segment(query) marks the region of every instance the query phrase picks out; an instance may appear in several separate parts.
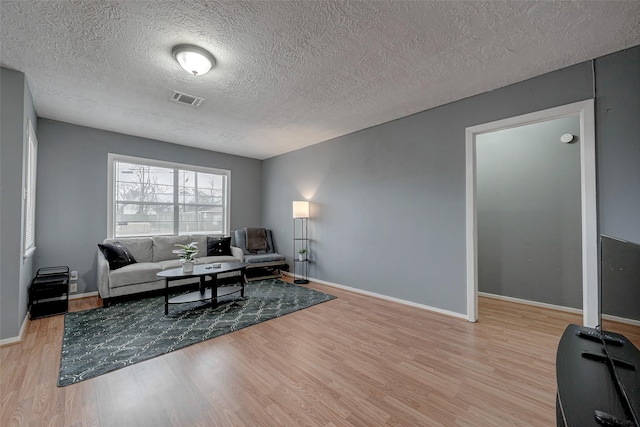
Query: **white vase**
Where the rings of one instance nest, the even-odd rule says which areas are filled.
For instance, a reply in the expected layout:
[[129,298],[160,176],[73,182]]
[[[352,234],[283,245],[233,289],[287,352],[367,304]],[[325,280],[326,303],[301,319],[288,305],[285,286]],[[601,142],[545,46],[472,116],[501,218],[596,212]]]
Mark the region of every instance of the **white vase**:
[[304,261],[305,259],[305,254],[299,254],[299,261]]
[[191,273],[193,272],[194,264],[193,262],[184,262],[183,265],[183,273]]

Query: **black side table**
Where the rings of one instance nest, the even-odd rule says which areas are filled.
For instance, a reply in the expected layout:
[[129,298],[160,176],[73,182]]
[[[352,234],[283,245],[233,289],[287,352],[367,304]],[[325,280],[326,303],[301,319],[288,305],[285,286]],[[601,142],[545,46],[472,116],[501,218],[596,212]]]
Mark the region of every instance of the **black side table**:
[[42,268],[38,270],[29,287],[29,302],[31,317],[33,319],[66,313],[68,310],[69,288],[69,268],[64,266]]

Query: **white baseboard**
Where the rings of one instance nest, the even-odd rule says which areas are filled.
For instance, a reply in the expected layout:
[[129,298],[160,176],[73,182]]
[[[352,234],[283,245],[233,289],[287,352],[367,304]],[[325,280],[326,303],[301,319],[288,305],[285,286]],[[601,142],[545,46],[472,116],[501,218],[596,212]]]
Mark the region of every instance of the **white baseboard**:
[[[307,278],[311,281],[333,287],[373,297],[398,303],[422,309],[462,319],[467,320],[467,315],[451,311],[425,305],[406,300],[401,299],[356,288],[346,286],[313,278]],[[289,276],[293,276],[293,274],[289,272],[282,272]]]
[[[23,341],[26,330],[29,320],[29,312],[27,312],[18,336],[4,339],[0,340],[0,347],[14,344],[19,343]],[[74,299],[78,299],[96,296],[98,296],[97,290],[92,292],[70,295],[69,298],[70,300]]]
[[72,300],[90,297],[97,296],[98,296],[98,291],[94,291],[92,292],[85,293],[79,294],[74,294],[69,296],[69,299]]
[[640,327],[640,320],[631,319],[614,316],[612,315],[602,314],[603,319],[631,325],[635,326]]
[[20,329],[19,334],[18,336],[4,339],[0,340],[0,347],[14,344],[19,343],[23,341],[26,330],[29,320],[29,314],[27,311],[27,313]]
[[[582,315],[584,310],[575,308],[556,305],[527,300],[511,297],[481,292],[477,292],[479,296],[500,300],[518,303],[537,307],[546,308],[569,313]],[[611,315],[602,314],[603,319],[636,326],[640,326],[640,320],[619,317]]]
[[582,314],[583,310],[581,309],[551,304],[527,300],[511,297],[488,293],[482,292],[478,292],[478,296],[511,302],[517,303],[543,308],[551,309],[559,311],[566,312],[574,314]]

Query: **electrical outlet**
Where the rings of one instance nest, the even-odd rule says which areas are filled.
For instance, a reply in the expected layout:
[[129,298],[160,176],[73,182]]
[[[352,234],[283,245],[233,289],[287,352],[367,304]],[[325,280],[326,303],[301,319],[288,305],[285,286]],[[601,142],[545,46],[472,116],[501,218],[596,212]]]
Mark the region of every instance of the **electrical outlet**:
[[71,294],[72,293],[77,293],[77,283],[71,283],[69,289]]

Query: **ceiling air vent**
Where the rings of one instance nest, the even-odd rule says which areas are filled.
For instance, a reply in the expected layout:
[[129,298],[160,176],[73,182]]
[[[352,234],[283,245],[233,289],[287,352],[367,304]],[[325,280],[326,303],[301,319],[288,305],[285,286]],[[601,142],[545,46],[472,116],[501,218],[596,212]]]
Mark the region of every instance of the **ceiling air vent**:
[[193,96],[183,93],[174,90],[170,98],[170,100],[177,103],[189,105],[195,108],[199,107],[204,101],[204,99]]

